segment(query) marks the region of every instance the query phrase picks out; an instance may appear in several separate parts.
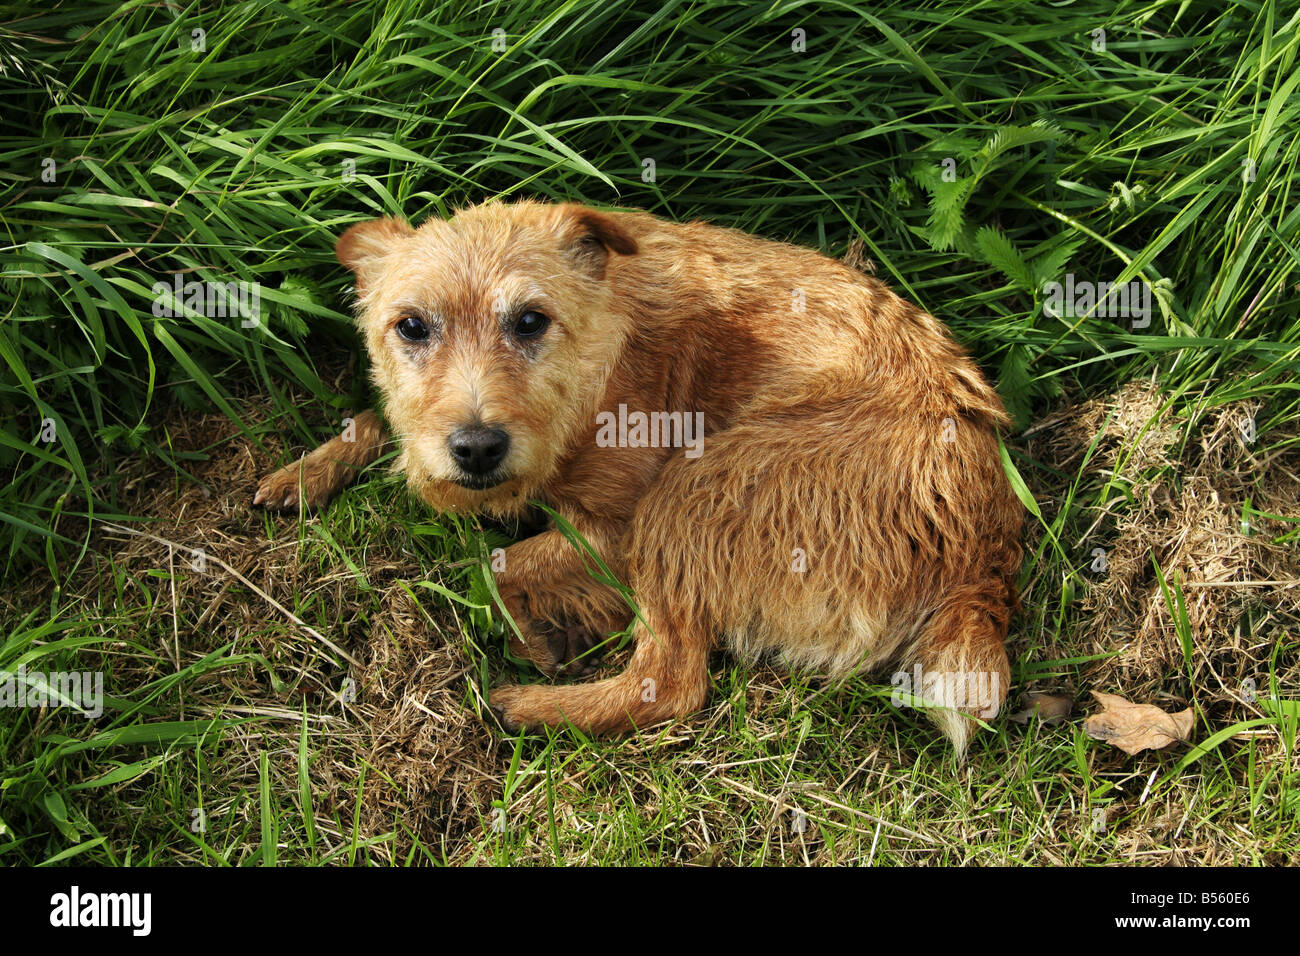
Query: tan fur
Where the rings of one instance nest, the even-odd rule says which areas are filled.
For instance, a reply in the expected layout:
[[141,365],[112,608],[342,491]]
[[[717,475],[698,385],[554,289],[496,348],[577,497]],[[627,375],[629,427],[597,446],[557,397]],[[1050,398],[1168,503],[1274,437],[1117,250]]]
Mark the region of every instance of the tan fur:
[[254,503],[284,509],[296,507],[302,502],[309,507],[322,503],[353,480],[362,468],[376,460],[388,446],[388,435],[384,424],[373,410],[367,410],[354,417],[351,431],[347,429],[295,463],[284,467],[263,479],[254,498]]
[[[622,732],[688,713],[704,704],[709,688],[707,654],[719,639],[746,657],[773,652],[793,664],[833,675],[872,670],[890,661],[929,670],[995,673],[1001,705],[1010,676],[1003,643],[1014,604],[1022,511],[1001,468],[995,430],[1008,421],[998,396],[940,323],[875,280],[815,252],[699,223],[671,224],[641,213],[600,213],[578,205],[484,204],[414,229],[391,219],[359,224],[338,240],[339,259],[356,273],[361,325],[411,488],[434,508],[516,516],[538,499],[568,519],[634,590],[645,621],[634,626],[635,653],[623,674],[591,683],[500,687],[491,705],[509,728],[571,722],[589,732]],[[629,613],[618,595],[591,580],[573,547],[553,528],[509,547],[497,584],[525,635],[524,650],[549,674],[564,666],[568,648],[555,629],[577,625],[603,635],[628,623]],[[597,414],[628,411],[704,413],[703,452],[690,458],[683,448],[598,447]],[[447,436],[474,423],[500,427],[509,433],[508,479],[485,491],[460,487]],[[306,501],[322,504],[348,477],[313,460],[324,448],[304,460]],[[442,325],[437,340],[416,347],[398,337],[395,323],[411,313]],[[512,337],[510,321],[528,309],[549,315],[551,326],[528,348]],[[930,711],[961,752],[974,723],[954,711]],[[378,455],[384,436],[367,428],[368,448],[351,450],[351,462]]]

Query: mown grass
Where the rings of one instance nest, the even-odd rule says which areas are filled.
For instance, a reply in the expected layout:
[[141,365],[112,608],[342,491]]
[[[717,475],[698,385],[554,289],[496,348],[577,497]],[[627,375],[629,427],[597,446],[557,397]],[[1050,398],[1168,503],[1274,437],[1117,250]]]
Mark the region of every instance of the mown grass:
[[[544,742],[499,741],[481,724],[452,734],[495,796],[472,804],[453,786],[413,817],[411,784],[364,742],[366,721],[398,698],[371,688],[356,708],[338,698],[341,675],[363,672],[232,576],[192,570],[187,551],[117,552],[153,519],[191,546],[256,539],[282,546],[240,572],[349,656],[393,623],[394,590],[405,581],[446,659],[460,713],[475,712],[478,683],[502,679],[501,630],[475,572],[481,537],[416,509],[388,478],[361,485],[328,513],[290,526],[244,508],[251,474],[284,456],[280,434],[307,445],[370,399],[332,239],[352,221],[385,213],[417,220],[491,197],[528,196],[643,208],[672,219],[702,218],[842,254],[856,242],[882,278],[944,320],[996,380],[1021,430],[1068,403],[1154,378],[1176,408],[1254,407],[1258,460],[1286,470],[1296,451],[1300,239],[1300,11],[1294,3],[838,4],[777,3],[309,4],[296,2],[174,6],[95,3],[38,10],[0,6],[1,184],[0,532],[6,587],[0,669],[103,667],[110,698],[97,722],[56,711],[0,711],[0,860],[7,862],[709,862],[1296,861],[1295,624],[1274,616],[1258,684],[1275,692],[1273,712],[1200,711],[1198,741],[1250,718],[1261,738],[1225,740],[1192,764],[1185,749],[1120,761],[1072,724],[1023,730],[1001,721],[958,769],[924,721],[889,709],[880,687],[863,680],[838,689],[721,659],[709,712],[648,739],[594,743],[564,733]],[[1087,688],[1090,663],[1110,650],[1074,640],[1097,515],[1138,506],[1127,467],[1101,478],[1081,460],[1060,471],[1010,435],[1009,460],[1041,498],[1013,644],[1018,684],[1048,678]],[[257,327],[203,315],[155,316],[153,284],[184,279],[259,282],[263,308]],[[1044,285],[1069,273],[1094,281],[1139,281],[1152,291],[1151,324],[1045,311]],[[1195,698],[1197,645],[1217,637],[1188,633],[1187,666],[1162,689],[1173,701]],[[195,524],[173,502],[198,486],[230,505]],[[1295,515],[1278,515],[1266,533],[1293,543]],[[191,425],[213,412],[235,425],[198,435]],[[1091,808],[1112,801],[1121,809],[1101,834]],[[795,802],[812,821],[801,834],[789,826]],[[474,607],[418,587],[433,579]],[[509,824],[494,830],[491,798]]]

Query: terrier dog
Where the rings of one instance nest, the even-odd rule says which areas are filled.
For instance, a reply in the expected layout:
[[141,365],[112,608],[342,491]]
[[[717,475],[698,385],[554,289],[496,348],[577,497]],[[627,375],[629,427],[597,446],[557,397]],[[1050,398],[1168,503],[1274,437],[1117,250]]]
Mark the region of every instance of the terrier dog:
[[[353,225],[337,241],[337,258],[355,274],[359,319],[409,487],[435,509],[518,518],[537,500],[568,521],[635,596],[636,616],[619,592],[593,579],[579,550],[554,525],[505,549],[497,588],[521,635],[511,639],[514,650],[554,676],[606,635],[631,626],[635,649],[623,673],[594,682],[498,686],[489,702],[507,730],[570,723],[590,733],[621,733],[697,711],[710,693],[708,656],[718,642],[749,658],[768,653],[836,677],[893,663],[921,677],[929,714],[963,754],[975,722],[966,714],[993,715],[1005,699],[1010,674],[1004,643],[1016,597],[1023,512],[1001,465],[997,431],[1010,423],[996,392],[938,321],[873,278],[814,251],[700,223],[673,224],[640,212],[600,212],[578,204],[487,203],[418,227],[387,218]],[[390,441],[378,414],[358,415],[351,442],[337,438],[263,480],[254,500],[271,507],[321,506]],[[977,705],[962,695],[977,674],[988,697]]]

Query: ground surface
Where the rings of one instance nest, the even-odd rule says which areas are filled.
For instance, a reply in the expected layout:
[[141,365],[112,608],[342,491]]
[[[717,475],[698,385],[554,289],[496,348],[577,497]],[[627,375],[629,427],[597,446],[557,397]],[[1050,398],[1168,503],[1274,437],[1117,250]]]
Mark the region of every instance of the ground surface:
[[[1083,714],[1096,710],[1085,690],[1101,689],[1172,711],[1195,707],[1195,741],[1271,713],[1267,704],[1242,700],[1243,680],[1254,677],[1261,695],[1297,684],[1297,647],[1275,637],[1297,621],[1296,549],[1271,544],[1272,523],[1240,533],[1242,501],[1263,512],[1297,514],[1299,455],[1259,455],[1237,438],[1238,407],[1214,410],[1192,434],[1176,467],[1164,455],[1183,436],[1145,388],[1132,388],[1118,399],[1064,409],[1030,429],[1030,443],[1055,469],[1077,469],[1093,437],[1103,435],[1081,473],[1084,481],[1113,481],[1117,461],[1164,466],[1160,478],[1128,485],[1134,505],[1122,519],[1100,514],[1092,539],[1108,543],[1108,571],[1089,572],[1058,633],[1036,608],[1060,582],[1031,572],[1011,643],[1016,687],[1070,698],[1073,713],[1055,726],[1003,717],[977,738],[968,762],[957,767],[942,737],[914,712],[892,709],[887,675],[839,686],[716,657],[714,692],[704,712],[629,741],[591,742],[572,732],[524,740],[507,739],[483,714],[481,688],[506,674],[501,625],[448,595],[485,603],[473,555],[482,536],[429,516],[382,467],[321,515],[274,517],[249,505],[257,477],[286,453],[271,430],[263,454],[219,414],[172,422],[174,445],[206,456],[190,465],[193,482],[142,467],[130,482],[131,533],[101,530],[89,558],[58,595],[84,661],[109,673],[109,693],[144,707],[138,726],[161,726],[175,738],[140,750],[109,746],[61,758],[53,767],[75,787],[67,826],[104,842],[84,850],[90,858],[161,862],[341,861],[751,863],[1297,863],[1296,716],[1242,728],[1198,760],[1187,745],[1131,758],[1084,735]],[[1186,655],[1149,558],[1152,550],[1183,596],[1194,645]],[[1059,500],[1069,489],[1030,479],[1039,501]],[[48,583],[21,592],[27,607],[50,600]],[[269,425],[264,402],[252,401],[247,418]],[[1040,528],[1028,542],[1047,548]]]

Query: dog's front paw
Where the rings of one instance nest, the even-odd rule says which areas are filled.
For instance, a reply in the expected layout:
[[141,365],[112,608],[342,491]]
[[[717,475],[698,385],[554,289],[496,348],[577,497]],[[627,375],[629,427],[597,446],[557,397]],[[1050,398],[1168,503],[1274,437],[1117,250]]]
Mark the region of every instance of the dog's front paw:
[[604,637],[577,623],[571,623],[564,626],[549,627],[545,630],[544,637],[548,659],[544,667],[539,661],[539,667],[550,676],[589,676],[595,673],[600,662],[600,646],[604,641]]
[[600,662],[601,647],[606,638],[572,619],[558,625],[537,615],[536,608],[527,591],[517,584],[498,582],[498,588],[502,601],[519,631],[518,636],[511,634],[510,645],[513,655],[530,660],[547,677],[589,676],[595,672]]
[[253,505],[261,505],[272,510],[287,510],[297,508],[300,502],[307,509],[323,506],[331,497],[333,489],[329,488],[328,469],[305,458],[282,468],[263,478],[253,499]]
[[544,620],[516,620],[522,638],[510,635],[510,651],[517,657],[529,660],[547,677],[585,677],[595,674],[601,663],[605,637],[575,622],[560,627]]
[[529,710],[527,703],[529,687],[521,685],[504,685],[492,691],[489,698],[489,706],[504,730],[510,734],[518,733],[528,725],[527,714]]

